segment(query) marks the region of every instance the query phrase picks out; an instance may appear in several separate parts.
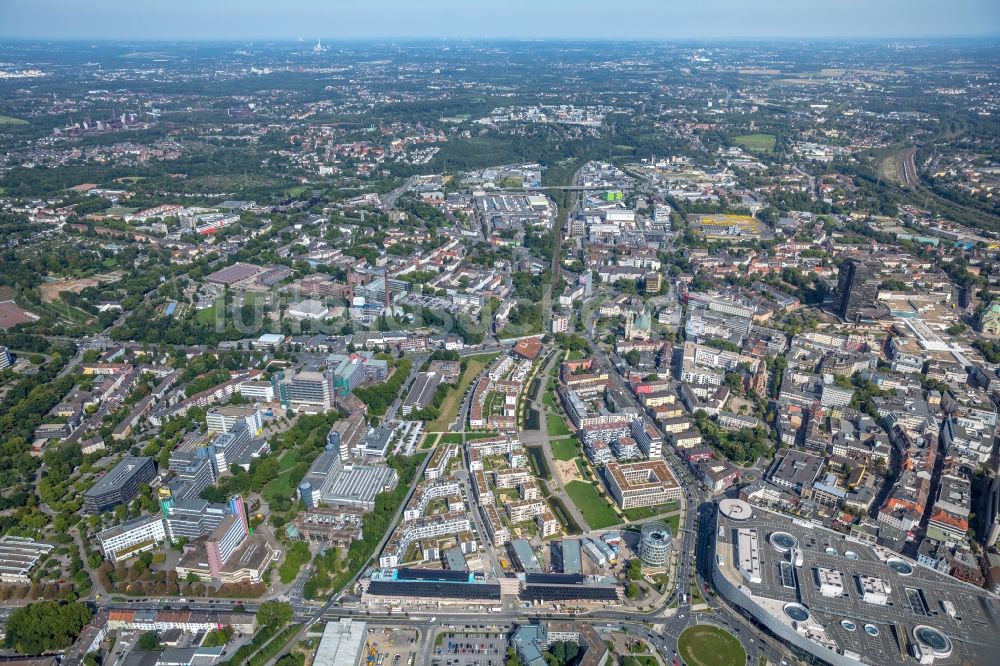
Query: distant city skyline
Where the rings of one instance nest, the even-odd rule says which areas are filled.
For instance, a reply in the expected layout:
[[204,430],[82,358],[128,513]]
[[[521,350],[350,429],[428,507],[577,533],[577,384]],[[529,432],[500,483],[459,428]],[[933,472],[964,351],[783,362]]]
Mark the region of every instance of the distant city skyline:
[[199,0],[150,1],[120,0],[3,0],[0,4],[0,39],[172,40],[407,39],[725,39],[922,38],[1000,35],[1000,3],[995,0],[721,0],[634,0],[622,3],[589,0],[370,0],[345,2],[338,0]]

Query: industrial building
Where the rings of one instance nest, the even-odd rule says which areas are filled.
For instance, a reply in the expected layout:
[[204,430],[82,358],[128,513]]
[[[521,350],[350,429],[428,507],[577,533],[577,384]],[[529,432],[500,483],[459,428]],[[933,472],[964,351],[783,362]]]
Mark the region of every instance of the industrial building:
[[403,416],[408,416],[415,410],[422,410],[431,404],[438,386],[441,381],[441,375],[431,372],[420,372],[414,380],[410,390],[407,395],[402,404],[400,412]]
[[354,666],[361,662],[363,649],[366,641],[367,631],[367,623],[355,621],[350,618],[342,618],[335,622],[326,622],[313,662],[313,666]]
[[398,474],[390,467],[382,465],[362,465],[343,461],[337,446],[333,444],[327,444],[323,452],[318,456],[298,487],[298,496],[311,508],[323,504],[331,506],[348,506],[370,510],[374,509],[376,494],[393,490],[398,480]]
[[31,570],[43,556],[47,556],[55,546],[45,543],[35,541],[29,538],[6,535],[0,538],[0,582],[7,584],[31,584],[29,574]]

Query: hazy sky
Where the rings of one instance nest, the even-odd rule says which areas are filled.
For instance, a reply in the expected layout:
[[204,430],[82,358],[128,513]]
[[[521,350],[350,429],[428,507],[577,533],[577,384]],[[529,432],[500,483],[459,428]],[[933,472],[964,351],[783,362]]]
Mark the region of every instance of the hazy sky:
[[437,38],[686,39],[732,37],[912,37],[1000,35],[1000,0],[400,0],[0,0],[0,38],[101,39],[290,39]]

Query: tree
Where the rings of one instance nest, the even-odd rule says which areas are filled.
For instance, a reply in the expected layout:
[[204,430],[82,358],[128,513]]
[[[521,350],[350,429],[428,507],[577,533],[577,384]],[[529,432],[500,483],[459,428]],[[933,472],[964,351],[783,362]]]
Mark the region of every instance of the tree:
[[636,581],[642,578],[642,564],[640,560],[636,559],[631,559],[627,568],[627,576],[631,581]]
[[259,623],[264,626],[269,627],[281,627],[288,624],[293,619],[293,610],[291,604],[287,602],[273,601],[265,601],[258,607],[257,618]]
[[636,599],[639,597],[640,589],[637,583],[633,582],[629,582],[626,587],[626,596],[630,599]]
[[147,631],[141,635],[138,641],[138,647],[140,650],[151,651],[157,651],[160,647],[160,637],[157,631]]
[[571,663],[579,655],[579,644],[567,641],[558,641],[551,644],[549,648],[549,652],[552,657],[551,662],[560,666]]
[[43,601],[15,609],[10,615],[6,625],[5,645],[24,655],[37,655],[47,651],[61,650],[70,646],[91,618],[91,610],[83,603],[62,603],[55,601]]

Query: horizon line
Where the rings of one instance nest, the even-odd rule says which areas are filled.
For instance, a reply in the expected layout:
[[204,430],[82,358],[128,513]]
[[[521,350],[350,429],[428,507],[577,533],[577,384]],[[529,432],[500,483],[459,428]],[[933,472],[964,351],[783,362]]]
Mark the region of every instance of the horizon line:
[[467,43],[488,42],[533,43],[644,43],[668,43],[736,41],[753,42],[766,41],[799,42],[849,42],[896,41],[1000,40],[1000,31],[986,33],[967,33],[920,35],[817,36],[789,36],[745,35],[690,37],[623,37],[619,38],[595,36],[571,37],[561,36],[537,37],[498,36],[494,37],[410,36],[314,37],[234,37],[216,38],[194,37],[59,37],[0,35],[0,42],[16,42],[91,43],[102,44],[128,42],[212,43],[219,44],[254,42],[278,44],[310,44],[315,39],[332,43],[401,42]]

